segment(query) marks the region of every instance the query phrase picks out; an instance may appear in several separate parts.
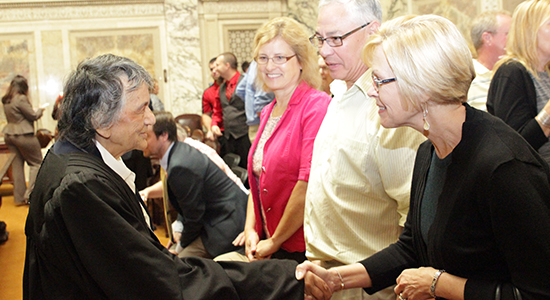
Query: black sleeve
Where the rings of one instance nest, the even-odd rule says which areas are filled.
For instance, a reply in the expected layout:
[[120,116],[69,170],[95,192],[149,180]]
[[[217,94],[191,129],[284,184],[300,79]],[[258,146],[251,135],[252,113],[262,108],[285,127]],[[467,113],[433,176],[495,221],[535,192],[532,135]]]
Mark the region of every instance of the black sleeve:
[[397,242],[378,252],[366,259],[360,262],[366,269],[372,281],[372,287],[363,289],[369,294],[373,294],[396,283],[397,277],[401,274],[403,270],[410,268],[419,268],[413,244],[412,232],[410,226],[410,214],[408,217],[403,231]]
[[491,81],[487,101],[487,106],[488,112],[498,117],[522,135],[534,149],[538,149],[548,140],[535,118],[538,113],[537,106],[536,93],[533,82],[527,70],[520,63],[514,62],[503,64],[495,73]]
[[493,282],[481,279],[468,279],[465,288],[464,296],[466,300],[473,299],[494,299],[495,288],[498,284],[502,285],[502,299],[514,299],[512,287],[518,288],[524,300],[545,299],[550,299],[550,191],[548,178],[542,167],[529,164],[517,160],[513,160],[500,166],[494,173],[490,181],[488,205],[489,209],[488,213],[493,227],[493,232],[499,249],[506,261],[506,266],[511,275],[510,282]]
[[297,262],[290,260],[271,259],[271,260],[256,261],[251,263],[245,262],[238,262],[222,261],[218,262],[227,273],[241,300],[253,300],[260,299],[264,300],[289,299],[303,299],[304,295],[304,282],[296,280],[294,276]]

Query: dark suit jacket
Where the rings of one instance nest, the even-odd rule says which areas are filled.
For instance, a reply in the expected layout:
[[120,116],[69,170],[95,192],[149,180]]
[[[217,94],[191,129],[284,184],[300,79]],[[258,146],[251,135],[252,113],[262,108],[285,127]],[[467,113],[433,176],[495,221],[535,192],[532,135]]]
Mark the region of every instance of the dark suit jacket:
[[7,134],[16,135],[34,133],[34,121],[40,118],[44,112],[40,108],[37,113],[33,108],[27,97],[24,95],[16,95],[11,99],[10,103],[4,104],[4,110],[8,124],[3,128],[3,133]]
[[182,233],[181,245],[185,247],[200,236],[207,251],[213,256],[236,250],[232,243],[239,233],[243,231],[246,217],[247,195],[216,165],[204,154],[192,147],[184,143],[176,142],[169,152],[167,176],[168,196],[171,203],[183,218],[184,229]]
[[296,263],[291,261],[266,261],[250,263],[227,262],[217,263],[211,260],[192,257],[180,259],[169,252],[159,241],[146,224],[137,195],[133,193],[124,180],[104,163],[95,147],[83,151],[62,141],[58,141],[46,156],[38,175],[31,202],[25,230],[27,237],[27,248],[23,283],[24,299],[161,299],[165,300],[180,299],[302,299],[304,294],[303,284],[294,278]]

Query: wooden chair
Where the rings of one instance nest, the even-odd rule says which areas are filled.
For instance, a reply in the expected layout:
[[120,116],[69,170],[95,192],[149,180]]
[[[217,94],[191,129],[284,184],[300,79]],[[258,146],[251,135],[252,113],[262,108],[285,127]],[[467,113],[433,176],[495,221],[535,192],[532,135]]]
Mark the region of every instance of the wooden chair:
[[201,116],[197,114],[183,114],[176,117],[175,121],[182,126],[186,130],[189,137],[195,138],[199,138],[202,132],[202,137],[199,141],[203,142],[204,138],[204,132],[202,126],[201,120]]
[[52,141],[53,137],[53,136],[50,130],[46,129],[38,129],[36,133],[36,136],[39,141],[41,148],[44,148]]

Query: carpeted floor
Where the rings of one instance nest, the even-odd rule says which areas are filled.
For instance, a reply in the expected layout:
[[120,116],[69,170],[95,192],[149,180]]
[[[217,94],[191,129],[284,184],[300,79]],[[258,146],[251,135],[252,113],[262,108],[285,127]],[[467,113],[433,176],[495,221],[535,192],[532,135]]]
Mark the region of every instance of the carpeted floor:
[[0,246],[0,300],[17,300],[22,299],[22,278],[24,265],[25,249],[25,244],[24,225],[28,211],[28,206],[15,207],[13,199],[12,192],[13,187],[9,184],[3,184],[0,188],[0,193],[2,196],[2,205],[0,208],[0,220],[6,222],[9,235],[8,241]]
[[[13,187],[9,184],[2,184],[0,187],[0,193],[2,196],[2,205],[0,208],[0,221],[7,222],[7,230],[9,233],[9,237],[8,241],[0,246],[0,300],[18,300],[22,299],[22,278],[24,266],[24,262],[26,242],[25,241],[24,227],[28,211],[28,206],[15,207],[13,200],[12,191]],[[165,236],[164,226],[157,226],[156,234],[165,246],[168,240]]]

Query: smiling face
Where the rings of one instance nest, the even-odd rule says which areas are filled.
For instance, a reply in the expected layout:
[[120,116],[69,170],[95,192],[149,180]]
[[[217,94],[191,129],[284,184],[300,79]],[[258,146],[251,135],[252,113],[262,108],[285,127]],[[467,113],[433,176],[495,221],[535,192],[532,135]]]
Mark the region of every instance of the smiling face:
[[258,72],[266,86],[275,93],[276,98],[280,99],[282,95],[291,95],[297,86],[298,86],[301,73],[301,67],[297,56],[288,59],[286,63],[280,64],[275,64],[271,58],[278,56],[290,57],[296,54],[290,46],[280,37],[277,37],[269,42],[261,46],[258,52],[258,57],[264,56],[270,58],[266,64],[258,64]]
[[[123,107],[118,120],[113,124],[106,128],[99,128],[95,130],[101,135],[97,137],[98,141],[116,158],[129,151],[134,149],[143,150],[147,147],[147,134],[148,126],[152,126],[155,122],[155,118],[148,106],[149,102],[149,93],[146,85],[142,84],[139,88],[125,95],[126,101]],[[125,83],[124,88],[127,89],[127,83]]]
[[209,64],[209,68],[211,73],[211,76],[214,80],[215,82],[220,76],[220,75],[216,68],[215,61],[214,62]]
[[[338,47],[331,47],[325,42],[319,50],[320,55],[324,58],[330,72],[332,78],[346,81],[349,87],[362,75],[365,73],[368,68],[361,60],[361,51],[369,35],[369,28],[378,23],[374,22],[368,26],[350,35],[343,40],[343,45]],[[317,29],[317,34],[322,37],[341,36],[362,25],[350,19],[344,5],[345,4],[335,3],[320,8]]]
[[[399,79],[382,85],[377,89],[374,85],[368,92],[368,96],[375,98],[379,108],[380,124],[386,128],[395,128],[403,126],[407,126],[415,128],[422,128],[423,124],[422,113],[411,105],[406,109],[398,87]],[[372,61],[372,65],[373,75],[380,80],[395,78],[395,75],[389,65],[383,50],[382,46],[377,46],[373,54]]]

